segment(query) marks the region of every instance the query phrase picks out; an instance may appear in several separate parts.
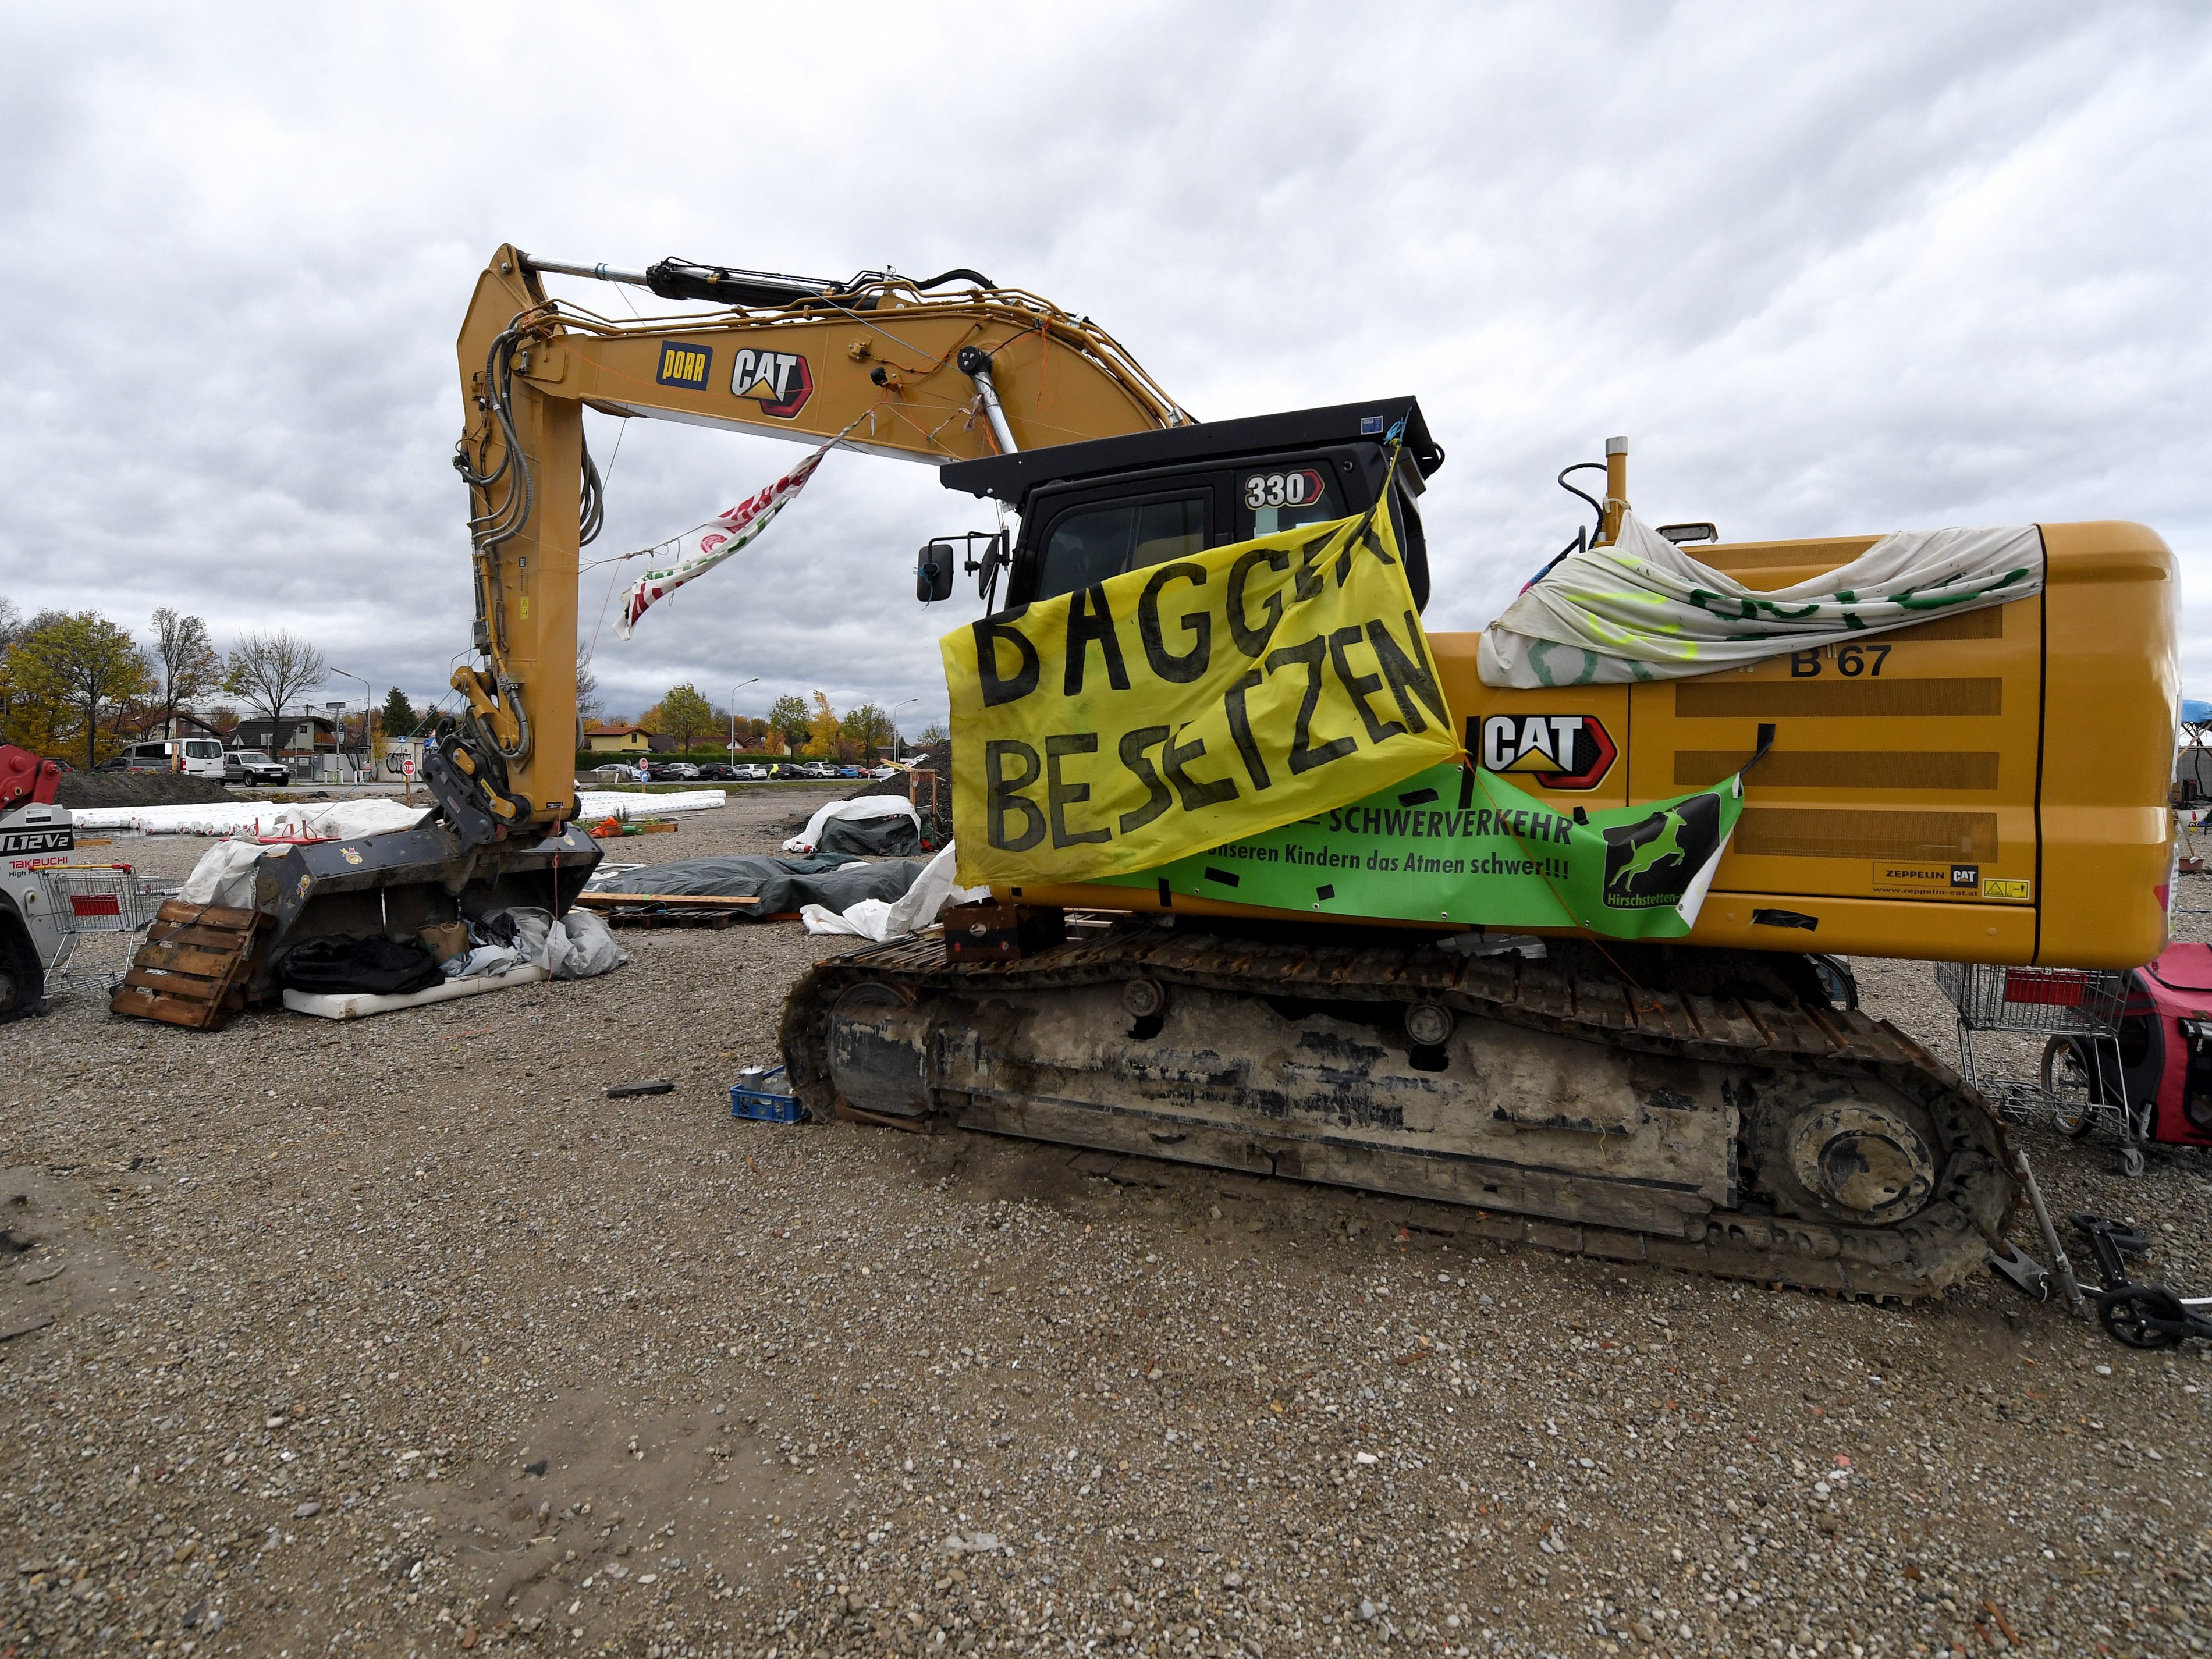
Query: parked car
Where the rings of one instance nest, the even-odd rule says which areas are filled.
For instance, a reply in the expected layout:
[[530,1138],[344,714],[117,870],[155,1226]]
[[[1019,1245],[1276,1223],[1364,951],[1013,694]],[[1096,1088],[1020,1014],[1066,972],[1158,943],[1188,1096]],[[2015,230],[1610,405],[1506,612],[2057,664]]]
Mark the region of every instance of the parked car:
[[130,763],[122,757],[118,756],[100,763],[93,769],[95,773],[120,772],[131,769]]
[[742,781],[767,781],[771,775],[768,767],[757,763],[741,763],[732,769],[734,778]]
[[852,765],[839,768],[837,776],[846,779],[859,779],[866,775],[860,767]]
[[684,762],[659,762],[648,763],[648,775],[652,781],[685,781],[696,780],[700,775],[699,769],[691,763]]
[[603,785],[634,783],[637,781],[635,765],[628,763],[609,763],[594,767],[590,775],[593,781]]
[[902,775],[902,769],[895,765],[886,763],[873,769],[866,775],[872,779],[879,781]]
[[179,771],[185,775],[214,778],[226,776],[223,745],[216,738],[185,738],[141,741],[126,745],[119,757],[125,763],[124,769],[133,771]]
[[732,781],[739,775],[739,769],[726,763],[708,763],[699,765],[696,769],[697,778],[703,781]]
[[239,749],[227,751],[223,758],[223,781],[230,783],[283,785],[289,780],[286,767],[263,750]]

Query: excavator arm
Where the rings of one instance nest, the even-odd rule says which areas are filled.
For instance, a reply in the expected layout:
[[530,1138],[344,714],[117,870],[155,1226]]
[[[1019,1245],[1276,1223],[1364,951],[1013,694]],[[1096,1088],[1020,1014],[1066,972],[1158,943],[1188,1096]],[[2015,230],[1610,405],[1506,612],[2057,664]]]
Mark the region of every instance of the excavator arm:
[[[921,282],[873,270],[835,283],[665,260],[640,273],[538,260],[502,246],[480,276],[456,346],[466,423],[454,458],[469,490],[478,662],[453,678],[468,705],[425,754],[423,776],[465,843],[476,846],[573,818],[577,585],[580,549],[597,535],[603,514],[599,475],[585,444],[581,410],[687,422],[938,465],[1182,424],[1190,419],[1105,331],[1037,297],[960,270]],[[544,273],[592,277],[727,309],[614,320],[547,296]]]

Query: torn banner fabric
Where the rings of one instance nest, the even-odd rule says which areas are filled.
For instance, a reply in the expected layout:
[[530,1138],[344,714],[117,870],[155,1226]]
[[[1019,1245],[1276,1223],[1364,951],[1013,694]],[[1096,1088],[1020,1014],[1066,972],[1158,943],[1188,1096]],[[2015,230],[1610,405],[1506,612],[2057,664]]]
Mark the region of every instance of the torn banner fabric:
[[629,591],[615,625],[619,636],[628,641],[638,619],[649,606],[754,542],[784,506],[799,493],[836,440],[810,453],[793,470],[752,497],[713,520],[648,550],[647,569]]
[[1758,591],[1699,562],[1631,514],[1625,514],[1615,544],[1571,552],[1519,595],[1480,637],[1478,673],[1486,686],[1521,689],[1682,678],[2032,596],[2043,586],[2045,556],[2035,526],[1893,532],[1841,568],[1780,590]]

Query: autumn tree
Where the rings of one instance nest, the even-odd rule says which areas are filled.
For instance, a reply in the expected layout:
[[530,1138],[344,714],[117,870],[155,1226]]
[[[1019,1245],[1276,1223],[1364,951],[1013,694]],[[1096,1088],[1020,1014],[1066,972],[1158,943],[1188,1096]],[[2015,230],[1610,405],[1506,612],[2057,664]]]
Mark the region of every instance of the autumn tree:
[[58,690],[33,672],[29,659],[18,654],[17,648],[34,635],[68,619],[66,613],[50,610],[26,617],[10,603],[0,599],[0,739],[41,754],[58,754],[66,741],[70,711]]
[[814,694],[813,707],[807,723],[806,747],[809,751],[824,758],[838,757],[842,723],[825,695],[817,690]]
[[896,727],[884,710],[872,701],[857,705],[844,716],[840,724],[840,734],[844,749],[850,751],[849,757],[866,761],[875,760],[877,749],[890,744],[897,735]]
[[17,717],[23,698],[10,663],[10,651],[28,631],[20,611],[11,601],[0,597],[0,742],[21,740],[17,724]]
[[715,714],[710,703],[688,682],[672,687],[656,707],[659,732],[674,739],[678,751],[689,751],[695,736],[713,730]]
[[148,659],[126,629],[91,611],[68,615],[35,631],[9,651],[10,663],[34,694],[70,710],[77,723],[88,770],[98,763],[100,745],[100,717],[151,692],[155,678]]
[[203,619],[163,606],[153,612],[154,635],[153,664],[159,676],[158,704],[161,718],[161,731],[166,735],[171,732],[178,708],[217,690],[223,683],[225,666]]
[[793,753],[802,752],[806,744],[810,724],[809,710],[804,699],[794,694],[786,694],[774,700],[767,717],[767,725],[782,738],[785,748]]
[[281,718],[287,705],[326,678],[326,667],[323,657],[307,641],[284,629],[267,634],[250,633],[241,637],[228,658],[222,689],[246,698],[256,710],[274,722]]

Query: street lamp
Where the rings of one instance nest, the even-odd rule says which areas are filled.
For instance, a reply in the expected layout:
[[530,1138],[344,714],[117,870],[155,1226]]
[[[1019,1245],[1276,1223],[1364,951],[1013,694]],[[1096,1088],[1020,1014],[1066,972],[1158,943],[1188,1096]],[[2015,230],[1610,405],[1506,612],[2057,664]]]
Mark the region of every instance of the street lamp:
[[899,757],[899,750],[902,741],[896,732],[895,721],[892,718],[899,709],[921,700],[918,696],[902,701],[885,713],[886,724],[891,726],[893,737],[892,747],[894,751],[892,758],[895,763]]
[[737,717],[735,704],[737,693],[746,686],[758,682],[759,677],[755,677],[733,686],[729,714],[730,727],[728,748],[733,763],[738,748],[735,732],[735,721]]
[[[354,679],[364,685],[364,746],[373,767],[375,758],[370,726],[374,711],[373,688],[370,683],[362,677],[333,668],[328,668],[327,672],[343,678]],[[343,745],[342,720],[338,740]]]

